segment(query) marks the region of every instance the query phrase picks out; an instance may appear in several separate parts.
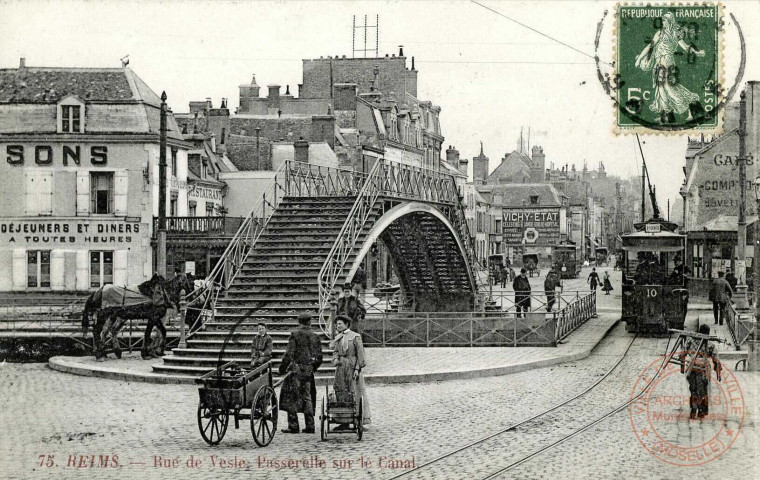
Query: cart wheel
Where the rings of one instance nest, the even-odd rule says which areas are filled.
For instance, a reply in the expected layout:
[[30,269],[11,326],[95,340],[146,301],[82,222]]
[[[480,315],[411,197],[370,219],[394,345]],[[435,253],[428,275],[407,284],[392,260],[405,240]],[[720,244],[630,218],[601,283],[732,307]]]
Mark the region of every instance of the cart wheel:
[[363,403],[361,397],[359,400],[358,413],[355,419],[355,425],[357,432],[357,440],[360,441],[362,440],[363,432]]
[[270,444],[276,432],[278,417],[278,403],[274,389],[270,386],[266,385],[259,388],[254,397],[251,408],[251,429],[254,440],[259,447],[265,447]]
[[322,442],[327,440],[329,426],[328,419],[326,401],[326,397],[323,397],[322,406],[322,412],[320,416],[321,422],[321,431],[320,433]]
[[210,445],[218,445],[223,438],[226,432],[229,420],[229,413],[225,410],[206,407],[203,403],[199,403],[197,415],[199,429],[202,437]]

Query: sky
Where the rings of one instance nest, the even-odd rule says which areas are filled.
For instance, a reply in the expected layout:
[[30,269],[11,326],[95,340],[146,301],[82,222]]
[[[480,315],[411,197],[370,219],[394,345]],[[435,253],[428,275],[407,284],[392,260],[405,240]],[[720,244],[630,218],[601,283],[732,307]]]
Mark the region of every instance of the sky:
[[[477,0],[488,8],[469,1],[368,2],[300,1],[253,2],[249,1],[135,1],[45,2],[0,0],[0,68],[16,68],[22,55],[29,66],[70,67],[118,67],[122,56],[129,54],[130,66],[155,92],[167,91],[169,106],[176,112],[186,112],[190,101],[210,97],[216,107],[224,96],[232,109],[238,105],[238,85],[249,82],[255,72],[258,85],[290,85],[294,95],[301,80],[301,59],[352,55],[352,15],[362,25],[366,14],[371,25],[379,14],[379,55],[396,54],[403,43],[406,57],[414,56],[418,75],[418,97],[441,106],[441,126],[446,146],[454,145],[466,159],[478,155],[481,140],[492,170],[505,154],[515,150],[521,129],[531,129],[531,145],[542,145],[548,165],[574,164],[580,169],[585,161],[594,170],[602,160],[609,174],[626,177],[637,174],[641,159],[633,136],[612,134],[615,107],[598,82],[594,60],[597,23],[604,19],[598,54],[602,62],[612,62],[613,2],[581,1],[526,2]],[[760,23],[760,1],[725,1],[724,60],[726,84],[733,85],[739,62],[740,45],[737,27],[728,15],[733,12],[744,33],[746,64],[743,81],[760,79],[760,35],[754,26]],[[683,176],[686,135],[642,135],[644,153],[660,205],[677,200]],[[363,48],[364,31],[356,30],[357,48]],[[375,48],[374,30],[369,31],[367,46]]]

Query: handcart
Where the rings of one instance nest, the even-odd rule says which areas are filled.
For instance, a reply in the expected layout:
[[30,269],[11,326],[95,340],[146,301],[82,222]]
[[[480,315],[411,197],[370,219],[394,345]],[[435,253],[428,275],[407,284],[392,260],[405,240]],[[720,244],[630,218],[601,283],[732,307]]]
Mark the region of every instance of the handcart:
[[203,386],[199,388],[200,399],[197,414],[198,426],[202,437],[210,445],[218,445],[226,433],[230,416],[234,416],[235,428],[239,428],[240,420],[250,419],[251,430],[254,441],[260,447],[265,447],[271,442],[276,432],[278,419],[278,401],[274,390],[285,378],[273,383],[272,370],[269,362],[252,370],[243,369],[234,362],[229,362],[195,380]]
[[[328,387],[325,385],[325,395],[322,400],[322,412],[320,416],[321,424],[321,440],[325,442],[330,434],[355,434],[358,441],[361,441],[363,434],[363,407],[360,396],[358,400],[358,406],[354,393],[345,393],[346,398],[337,398],[335,392],[330,393]],[[331,425],[338,425],[338,427],[331,428]]]

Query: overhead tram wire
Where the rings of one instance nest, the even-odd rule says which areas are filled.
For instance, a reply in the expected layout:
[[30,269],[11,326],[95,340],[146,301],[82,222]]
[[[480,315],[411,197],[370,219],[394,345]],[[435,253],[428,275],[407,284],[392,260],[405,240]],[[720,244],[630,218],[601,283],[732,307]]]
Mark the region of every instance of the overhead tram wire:
[[544,411],[527,418],[500,430],[494,433],[470,443],[411,469],[405,471],[395,476],[389,479],[394,480],[405,476],[411,473],[424,468],[489,440],[503,434],[514,430],[518,427],[532,421],[556,410],[585,395],[592,390],[608,377],[622,362],[626,357],[638,335],[637,333],[633,338],[620,358],[607,372],[594,383],[585,390],[574,396]]
[[594,60],[609,66],[613,66],[610,63],[603,61],[597,57],[576,48],[571,45],[538,30],[523,23],[479,2],[474,0],[469,0],[473,3],[500,16],[517,24],[536,33],[557,43]]

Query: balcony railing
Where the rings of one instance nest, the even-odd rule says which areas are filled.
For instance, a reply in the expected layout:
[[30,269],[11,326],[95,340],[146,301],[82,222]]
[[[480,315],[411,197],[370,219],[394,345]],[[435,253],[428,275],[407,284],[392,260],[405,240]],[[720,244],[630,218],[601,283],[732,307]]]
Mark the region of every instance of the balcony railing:
[[[210,236],[226,236],[230,237],[234,236],[242,224],[244,219],[243,217],[212,216],[210,217],[166,217],[166,223],[167,235],[187,235]],[[155,233],[158,229],[158,218],[154,216],[153,225],[153,230]]]

